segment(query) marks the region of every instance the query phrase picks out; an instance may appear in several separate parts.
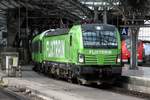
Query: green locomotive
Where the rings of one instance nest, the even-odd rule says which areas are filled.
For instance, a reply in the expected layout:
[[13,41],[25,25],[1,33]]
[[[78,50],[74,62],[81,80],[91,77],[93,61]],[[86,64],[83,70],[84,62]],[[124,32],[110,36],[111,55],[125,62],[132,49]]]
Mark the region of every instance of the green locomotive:
[[35,67],[36,70],[53,75],[58,78],[64,78],[70,80],[76,80],[79,82],[83,83],[83,84],[87,82],[98,82],[106,78],[111,78],[115,76],[121,75],[121,60],[120,56],[121,52],[121,46],[120,35],[116,27],[112,25],[104,24],[85,24],[81,25],[75,25],[70,29],[63,29],[49,30],[42,33],[34,38],[32,42],[32,58],[36,66]]

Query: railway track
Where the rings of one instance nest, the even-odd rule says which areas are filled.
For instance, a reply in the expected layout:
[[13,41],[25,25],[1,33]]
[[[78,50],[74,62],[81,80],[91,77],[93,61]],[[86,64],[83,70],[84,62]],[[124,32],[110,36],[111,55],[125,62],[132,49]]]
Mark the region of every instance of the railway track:
[[37,95],[31,93],[33,92],[25,88],[19,88],[12,86],[10,86],[6,88],[0,88],[0,100],[46,100],[42,98]]
[[130,96],[132,96],[145,99],[148,100],[150,99],[150,94],[148,94],[140,92],[129,90],[125,90],[127,89],[117,87],[113,87],[110,91],[122,94]]
[[[58,100],[58,98],[61,100],[65,100],[68,98],[69,98],[68,100],[73,98],[76,100],[100,100],[98,99],[102,98],[102,100],[149,100],[149,96],[147,94],[139,93],[138,92],[125,90],[124,88],[119,87],[118,83],[117,84],[118,86],[109,84],[101,85],[94,85],[96,84],[88,85],[84,85],[86,86],[74,84],[67,82],[63,80],[59,80],[47,77],[46,77],[40,73],[40,74],[33,72],[24,71],[23,74],[23,76],[21,80],[19,79],[10,79],[8,80],[12,82],[10,85],[7,86],[12,86],[11,84],[15,84],[16,89],[17,88],[28,87],[25,89],[29,89],[31,92],[32,93],[38,95],[49,97],[51,98],[52,97],[56,98]],[[36,99],[31,99],[34,100],[38,100]],[[51,99],[53,100],[53,98]],[[39,94],[36,94],[37,93]]]
[[136,97],[146,100],[150,100],[150,94],[136,91],[132,90],[129,90],[122,87],[123,83],[119,82],[112,84],[108,84],[94,85],[90,85],[89,87],[97,88],[103,90],[112,92],[117,93],[124,95]]
[[8,89],[4,88],[0,88],[0,100],[28,100],[30,99],[23,96],[19,95],[12,91]]
[[[67,80],[61,79],[63,81],[67,81],[72,84],[76,84],[81,85],[86,87],[90,87],[99,89],[107,91],[116,93],[124,95],[136,97],[141,98],[145,100],[150,100],[150,94],[145,93],[141,92],[137,92],[137,91],[130,90],[123,88],[123,84],[125,83],[121,82],[120,78],[125,78],[123,77],[119,77],[119,79],[117,79],[112,85],[111,81],[110,83],[103,83],[99,85],[97,84],[80,84],[76,82],[77,83],[73,83]],[[60,79],[59,80],[54,77],[48,76],[46,76],[54,79],[55,79],[59,81]]]

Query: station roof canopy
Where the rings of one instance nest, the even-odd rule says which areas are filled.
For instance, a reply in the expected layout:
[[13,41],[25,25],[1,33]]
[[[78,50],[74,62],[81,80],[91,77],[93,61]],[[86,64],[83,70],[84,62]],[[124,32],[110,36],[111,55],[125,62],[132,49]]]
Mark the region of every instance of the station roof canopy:
[[[73,21],[82,19],[87,18],[92,18],[94,14],[93,15],[93,11],[97,6],[99,11],[103,11],[104,9],[111,10],[113,14],[122,15],[123,17],[128,16],[132,16],[133,14],[133,13],[138,16],[149,16],[150,14],[149,10],[147,9],[150,9],[150,0],[0,0],[0,15],[5,15],[7,10],[10,9],[12,9],[22,7],[28,8],[28,10],[40,11],[43,15],[51,16],[55,16],[64,17]],[[4,17],[2,16],[1,16],[0,19]]]
[[98,7],[98,10],[104,10],[106,7],[108,11],[109,10],[110,10],[114,8],[114,6],[119,6],[120,5],[120,1],[118,0],[80,0],[81,3],[87,6],[92,10],[94,10],[94,7]]
[[79,2],[81,1],[75,0],[1,0],[0,3],[0,14],[3,13],[3,14],[9,9],[17,8],[22,7],[28,8],[28,10],[36,10],[41,12],[45,15],[54,16],[54,15],[58,16],[63,17],[63,16],[69,18],[73,20],[77,20],[83,18],[85,16],[90,17],[88,18],[92,17],[92,11],[86,6],[81,3]]

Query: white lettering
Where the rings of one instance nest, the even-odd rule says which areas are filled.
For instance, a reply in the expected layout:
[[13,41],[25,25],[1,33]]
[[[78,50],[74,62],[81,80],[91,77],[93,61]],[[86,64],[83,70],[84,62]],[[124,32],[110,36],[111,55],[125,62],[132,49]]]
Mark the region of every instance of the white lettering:
[[110,50],[89,50],[89,54],[94,54],[92,55],[99,54],[109,54],[107,55],[112,54],[112,51]]
[[48,44],[49,48],[48,46],[49,50],[48,58],[49,57],[54,57],[58,58],[56,57],[63,58],[65,55],[65,45],[64,40],[51,40],[53,41],[49,41],[49,46]]

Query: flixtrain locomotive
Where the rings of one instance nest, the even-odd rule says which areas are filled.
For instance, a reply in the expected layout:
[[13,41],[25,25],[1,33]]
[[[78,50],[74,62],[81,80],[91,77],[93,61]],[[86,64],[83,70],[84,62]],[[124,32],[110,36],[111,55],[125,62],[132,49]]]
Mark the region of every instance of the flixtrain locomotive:
[[63,78],[69,80],[75,80],[80,83],[85,84],[89,82],[98,82],[111,78],[115,76],[120,76],[121,74],[121,44],[120,35],[116,27],[112,25],[104,24],[83,24],[81,25],[74,25],[72,28],[68,29],[62,29],[48,30],[35,37],[32,42],[32,58],[33,60],[35,65],[34,69],[47,74],[54,76],[58,78]]

